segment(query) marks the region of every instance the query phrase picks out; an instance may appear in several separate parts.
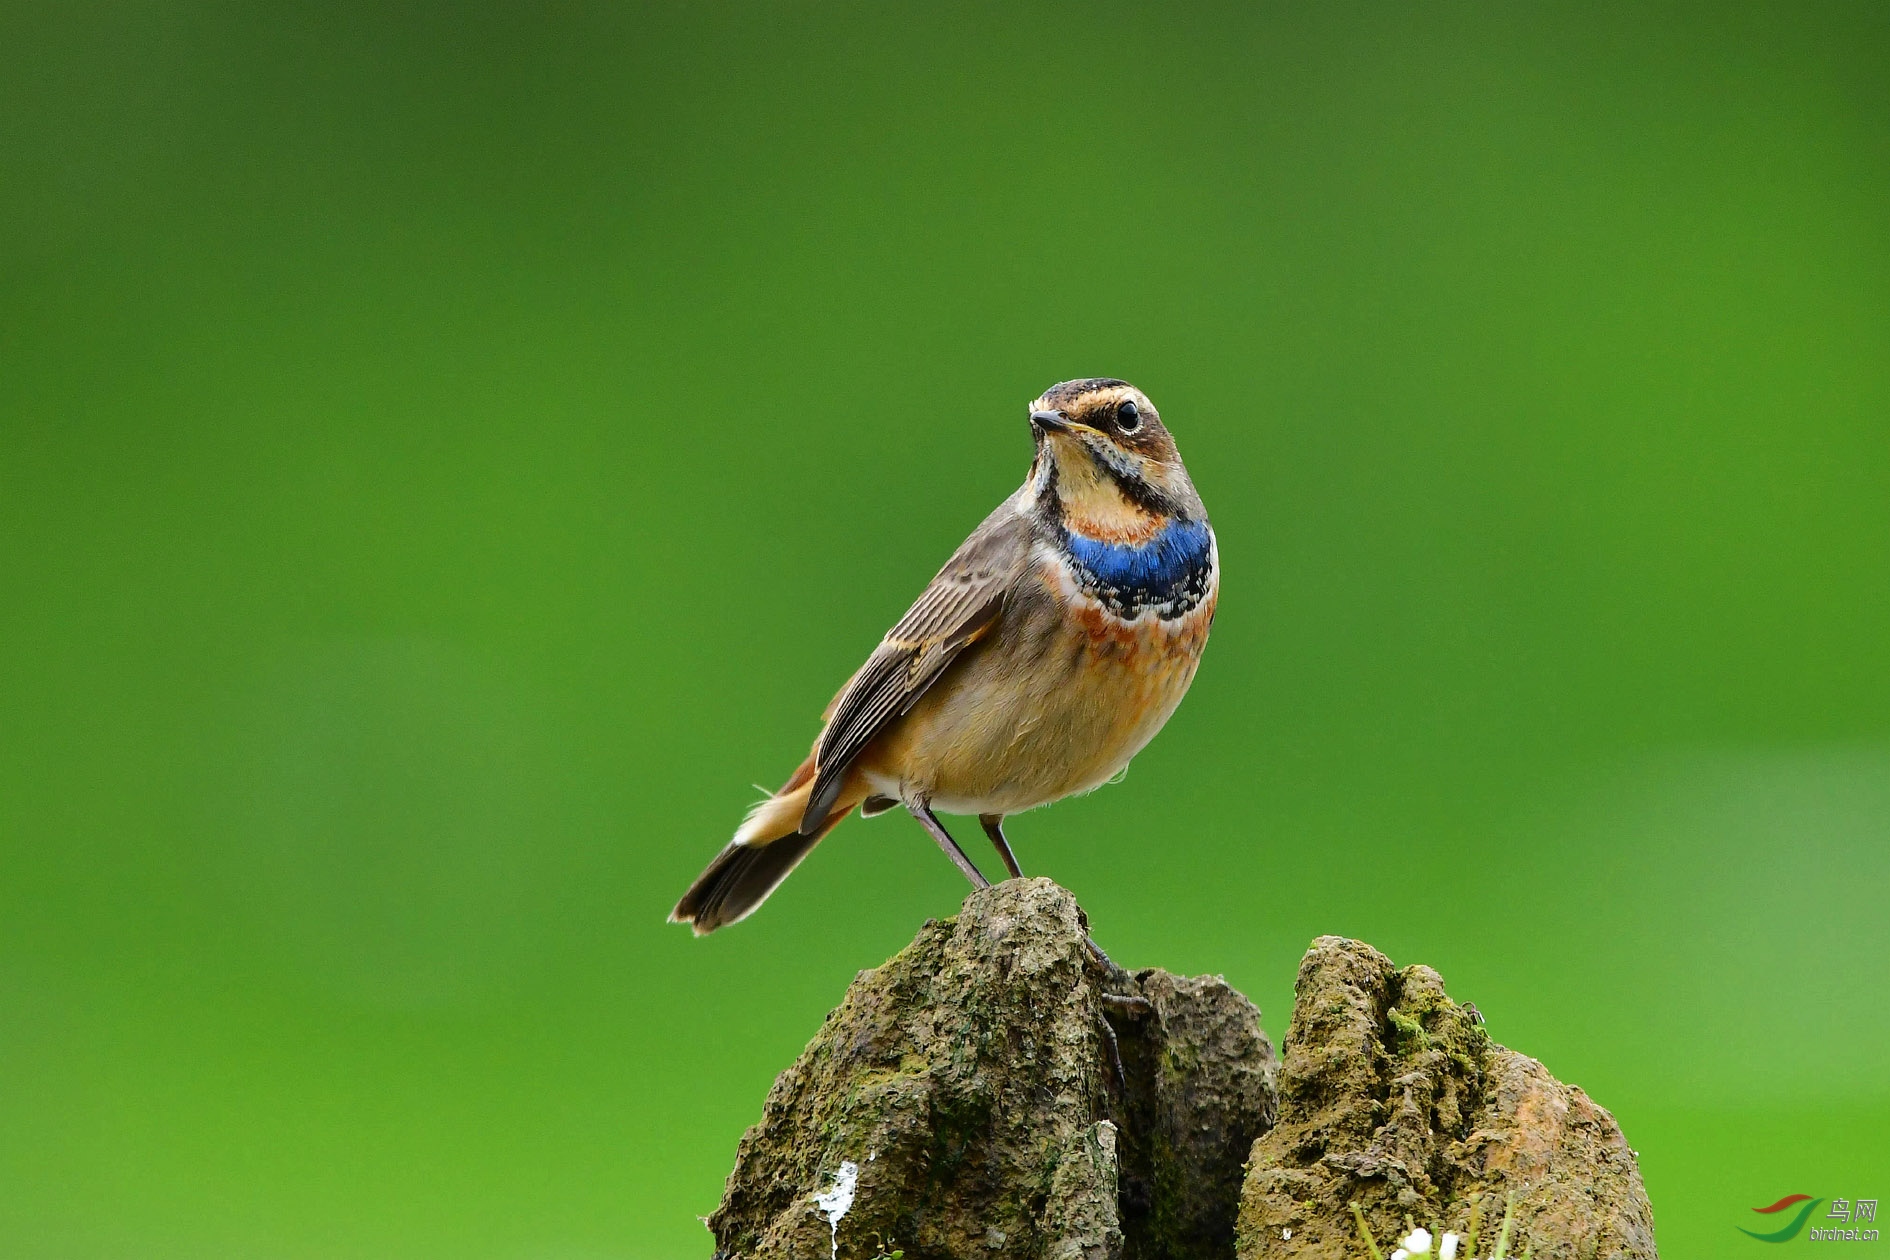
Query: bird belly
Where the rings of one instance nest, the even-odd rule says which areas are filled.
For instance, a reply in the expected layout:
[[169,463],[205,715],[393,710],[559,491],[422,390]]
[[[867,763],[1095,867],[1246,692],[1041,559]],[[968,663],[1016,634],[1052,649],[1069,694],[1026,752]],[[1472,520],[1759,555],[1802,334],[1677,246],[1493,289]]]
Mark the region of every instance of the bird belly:
[[1164,621],[1150,613],[1130,622],[1088,597],[1073,593],[1048,563],[1026,598],[1006,614],[1003,623],[941,678],[865,759],[862,767],[876,792],[905,800],[924,799],[948,813],[1013,814],[1100,786],[1122,770],[1165,724],[1191,684],[1214,612],[1214,592],[1182,617]]

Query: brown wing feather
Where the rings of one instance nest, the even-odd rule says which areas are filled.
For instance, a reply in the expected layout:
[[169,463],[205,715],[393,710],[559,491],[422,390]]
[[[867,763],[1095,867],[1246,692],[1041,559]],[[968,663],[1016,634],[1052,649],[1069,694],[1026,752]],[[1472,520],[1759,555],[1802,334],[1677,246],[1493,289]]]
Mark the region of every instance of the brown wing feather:
[[1029,542],[1024,522],[1007,503],[984,522],[950,559],[838,696],[816,751],[817,775],[805,818],[823,820],[842,786],[845,771],[862,750],[915,702],[961,652],[988,632],[1002,612],[1004,597],[1027,559]]

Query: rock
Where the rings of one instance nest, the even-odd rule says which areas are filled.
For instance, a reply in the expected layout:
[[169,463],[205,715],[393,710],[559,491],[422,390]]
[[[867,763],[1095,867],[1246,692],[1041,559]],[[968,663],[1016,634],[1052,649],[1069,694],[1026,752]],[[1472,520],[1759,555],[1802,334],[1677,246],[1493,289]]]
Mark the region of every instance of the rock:
[[[709,1220],[720,1257],[958,1260],[987,1256],[1039,1260],[1336,1260],[1369,1255],[1350,1206],[1356,1202],[1385,1257],[1411,1225],[1471,1234],[1479,1260],[1494,1255],[1506,1206],[1514,1204],[1506,1254],[1548,1260],[1654,1260],[1652,1217],[1633,1155],[1609,1113],[1526,1057],[1495,1044],[1428,967],[1397,969],[1369,945],[1323,936],[1301,962],[1284,1066],[1277,1063],[1252,1004],[1217,977],[1180,978],[1157,970],[1109,975],[1085,949],[1086,921],[1070,895],[1047,880],[1014,880],[971,895],[958,918],[931,922],[892,961],[860,975],[797,1062],[775,1081],[760,1121],[742,1139],[721,1205]],[[1113,1024],[1124,1070],[1119,1082],[1108,1040]]]
[[[902,1251],[906,1260],[960,1260],[981,1256],[1051,1260],[1179,1260],[1230,1254],[1243,1160],[1273,1114],[1275,1060],[1253,1005],[1218,978],[1182,979],[1157,970],[1109,977],[1085,948],[1087,923],[1069,894],[1047,880],[1014,880],[971,895],[958,918],[928,923],[906,949],[878,969],[861,973],[797,1062],[775,1081],[760,1121],[743,1137],[721,1204],[708,1221],[721,1257],[869,1259]],[[1120,1089],[1106,1038],[1104,993],[1142,1000],[1111,1004],[1128,1088]],[[835,1186],[847,1164],[853,1165],[851,1202]]]
[[1252,1141],[1274,1121],[1277,1060],[1259,1024],[1259,1010],[1218,976],[1183,978],[1154,968],[1136,973],[1131,992],[1152,1003],[1152,1017],[1140,1023],[1117,1020],[1127,1090],[1114,1114],[1121,1124],[1125,1167],[1123,1197],[1133,1258],[1228,1256],[1242,1178]]
[[1501,1220],[1513,1195],[1509,1256],[1532,1252],[1536,1260],[1608,1260],[1656,1256],[1651,1211],[1633,1153],[1612,1117],[1579,1089],[1558,1083],[1537,1061],[1493,1043],[1471,1011],[1450,1000],[1437,973],[1421,965],[1397,970],[1381,953],[1359,942],[1322,936],[1301,963],[1281,1074],[1277,1122],[1254,1145],[1240,1199],[1238,1260],[1354,1258],[1368,1254],[1349,1204],[1357,1202],[1382,1254],[1389,1256],[1409,1221],[1432,1230],[1469,1234],[1476,1213],[1477,1256],[1493,1255]]

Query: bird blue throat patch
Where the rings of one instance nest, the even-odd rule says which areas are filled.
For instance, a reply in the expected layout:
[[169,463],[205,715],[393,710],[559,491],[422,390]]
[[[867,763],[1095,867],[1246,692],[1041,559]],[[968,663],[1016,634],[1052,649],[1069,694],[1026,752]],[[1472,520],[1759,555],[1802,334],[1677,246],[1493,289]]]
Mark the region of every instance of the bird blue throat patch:
[[1163,621],[1178,618],[1194,608],[1206,597],[1212,575],[1212,536],[1205,522],[1174,520],[1144,543],[1133,545],[1102,541],[1063,528],[1062,541],[1080,587],[1119,616],[1130,621],[1152,607]]

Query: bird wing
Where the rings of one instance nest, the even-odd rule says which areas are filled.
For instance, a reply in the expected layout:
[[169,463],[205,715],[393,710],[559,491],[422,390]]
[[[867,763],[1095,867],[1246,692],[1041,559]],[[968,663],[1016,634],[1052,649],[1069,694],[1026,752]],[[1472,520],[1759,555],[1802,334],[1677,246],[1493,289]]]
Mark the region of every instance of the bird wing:
[[868,743],[908,710],[961,652],[989,632],[1001,614],[1005,596],[1028,556],[1028,542],[1022,531],[1023,523],[1008,502],[983,523],[948,561],[837,697],[815,754],[817,776],[802,823],[803,829],[823,823],[840,791],[847,768]]

